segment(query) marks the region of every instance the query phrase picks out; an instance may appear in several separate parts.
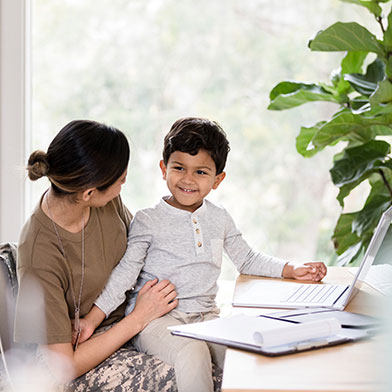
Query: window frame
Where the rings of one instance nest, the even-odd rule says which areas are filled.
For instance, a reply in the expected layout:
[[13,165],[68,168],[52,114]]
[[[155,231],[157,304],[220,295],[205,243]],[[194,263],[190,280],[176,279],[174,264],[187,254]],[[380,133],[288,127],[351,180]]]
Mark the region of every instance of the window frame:
[[31,23],[30,0],[1,0],[0,5],[0,135],[0,242],[17,242],[25,217],[27,195],[28,191],[25,187],[25,178],[26,146],[30,144],[31,90],[30,42],[31,38]]

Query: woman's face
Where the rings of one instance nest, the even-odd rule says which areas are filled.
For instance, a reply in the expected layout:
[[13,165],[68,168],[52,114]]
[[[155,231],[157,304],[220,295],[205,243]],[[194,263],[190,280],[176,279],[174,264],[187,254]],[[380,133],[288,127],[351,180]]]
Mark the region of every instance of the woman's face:
[[96,207],[102,207],[112,200],[120,194],[122,185],[126,182],[127,170],[125,170],[123,174],[116,180],[117,181],[105,190],[101,191],[95,189],[90,199],[91,206]]

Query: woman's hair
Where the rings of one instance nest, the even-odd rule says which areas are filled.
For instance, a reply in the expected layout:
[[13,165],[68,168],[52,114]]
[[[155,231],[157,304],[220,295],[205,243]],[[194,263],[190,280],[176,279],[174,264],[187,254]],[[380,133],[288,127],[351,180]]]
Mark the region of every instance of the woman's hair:
[[99,191],[103,191],[113,184],[127,168],[130,154],[129,145],[125,135],[119,130],[113,127],[93,121],[85,120],[75,120],[63,127],[50,144],[47,153],[39,150],[35,151],[30,155],[27,168],[29,178],[34,181],[43,176],[47,176],[55,193],[59,195],[74,195],[91,187],[97,188]]
[[217,122],[202,118],[190,117],[186,117],[178,120],[174,123],[164,140],[163,157],[164,164],[167,165],[169,159],[171,154],[176,151],[187,153],[191,155],[196,155],[201,150],[205,150],[210,155],[214,162],[216,167],[216,174],[220,174],[224,169],[226,162],[228,153],[230,150],[229,143],[223,130]]

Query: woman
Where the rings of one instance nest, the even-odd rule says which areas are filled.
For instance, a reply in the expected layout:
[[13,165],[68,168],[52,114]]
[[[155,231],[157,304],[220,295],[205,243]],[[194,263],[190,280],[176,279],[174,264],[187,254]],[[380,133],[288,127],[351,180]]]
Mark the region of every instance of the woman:
[[[119,198],[121,186],[125,183],[129,158],[129,145],[123,133],[115,128],[91,121],[79,120],[67,124],[52,141],[47,152],[37,151],[31,154],[28,164],[28,174],[31,181],[47,175],[51,185],[22,229],[18,250],[18,270],[19,288],[15,326],[15,340],[21,342],[38,343],[41,352],[60,354],[68,360],[71,370],[64,381],[68,382],[99,366],[99,379],[94,378],[94,388],[101,390],[124,386],[130,373],[123,345],[145,327],[149,322],[173,309],[177,305],[175,287],[168,281],[148,281],[140,292],[135,310],[123,319],[124,306],[120,306],[101,324],[104,331],[78,346],[79,321],[90,309],[103,288],[112,270],[125,252],[127,240],[127,230],[132,216]],[[37,281],[43,294],[44,327],[26,311],[30,300],[32,283]],[[83,390],[88,390],[91,386],[82,378]],[[171,369],[162,363],[167,372]]]

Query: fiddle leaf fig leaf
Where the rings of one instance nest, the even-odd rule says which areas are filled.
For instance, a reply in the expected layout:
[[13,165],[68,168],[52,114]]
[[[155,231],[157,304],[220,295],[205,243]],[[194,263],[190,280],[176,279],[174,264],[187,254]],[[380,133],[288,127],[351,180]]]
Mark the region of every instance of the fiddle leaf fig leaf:
[[367,68],[366,74],[364,75],[357,73],[345,74],[344,79],[349,82],[353,89],[361,94],[366,96],[370,96],[377,88],[377,82],[384,80],[385,71],[385,67],[384,63],[377,58],[374,62],[370,64]]
[[298,106],[308,102],[317,101],[321,101],[338,102],[338,98],[333,95],[321,87],[314,84],[298,83],[285,81],[287,82],[282,82],[275,86],[270,93],[270,98],[271,102],[267,109],[274,110],[282,110]]
[[384,35],[384,39],[383,43],[387,52],[390,52],[392,49],[392,10],[391,10],[388,16],[388,25],[385,31]]
[[356,235],[360,237],[366,232],[372,232],[376,226],[384,211],[392,205],[392,196],[388,188],[382,179],[372,183],[370,193],[362,210],[357,213],[352,223],[352,230]]
[[387,162],[382,161],[390,151],[390,145],[386,142],[377,140],[373,140],[369,142],[355,147],[345,149],[343,155],[339,154],[339,159],[336,159],[330,172],[333,183],[340,189],[337,199],[342,207],[344,204],[344,199],[351,191],[353,189],[366,179],[373,173],[383,167],[390,165],[392,169],[392,164]]
[[356,74],[345,74],[344,76],[344,80],[350,83],[354,90],[365,96],[369,96],[375,91],[377,87],[377,83],[371,82],[367,80],[366,79],[364,75]]
[[327,122],[323,121],[316,124],[312,127],[301,127],[300,133],[296,139],[296,147],[298,152],[303,156],[308,158],[311,157],[323,149],[325,147],[315,147],[312,142],[312,140],[315,135],[319,130],[319,129]]
[[338,266],[345,266],[353,262],[358,258],[362,251],[364,246],[361,240],[359,242],[349,247],[344,253],[340,255],[337,259]]
[[368,124],[359,116],[354,114],[350,111],[343,111],[331,120],[327,122],[320,128],[318,133],[314,136],[312,142],[317,147],[321,147],[333,144],[341,140],[354,139],[358,139],[363,142],[368,142],[371,138],[371,131]]
[[358,213],[347,213],[345,214],[341,214],[335,227],[334,232],[332,238],[334,245],[336,253],[339,255],[343,254],[347,249],[353,245],[358,243],[360,240],[358,236],[352,231],[352,224]]
[[378,82],[383,80],[385,75],[385,64],[378,58],[376,58],[375,61],[368,65],[365,76],[366,80],[373,82]]
[[373,14],[377,17],[379,17],[380,16],[382,12],[382,8],[377,4],[377,2],[366,0],[340,0],[344,2],[356,4],[362,6],[366,8]]
[[376,89],[372,95],[371,95],[369,100],[372,107],[376,106],[380,104],[385,104],[391,102],[392,102],[392,83],[388,80],[390,79],[385,79],[379,83]]
[[389,143],[379,140],[373,140],[357,147],[350,148],[346,148],[342,157],[334,162],[333,168],[330,171],[333,183],[339,187],[358,180],[366,173],[374,170],[376,161],[377,162],[390,153],[390,147]]
[[357,51],[373,52],[384,58],[385,53],[383,46],[379,43],[375,35],[369,32],[367,29],[355,22],[344,23],[342,22],[338,22],[318,33],[314,39],[310,41],[308,45],[311,50],[318,51],[352,51],[359,52]]
[[350,51],[352,52],[347,52],[346,56],[343,59],[341,63],[341,70],[342,74],[349,73],[361,73],[362,71],[362,65],[368,54],[368,52],[360,52]]
[[363,63],[368,54],[367,52],[347,52],[346,56],[342,59],[341,65],[339,69],[332,72],[331,76],[331,80],[338,94],[343,94],[347,93],[350,89],[350,84],[344,80],[344,75],[350,73],[361,73]]

